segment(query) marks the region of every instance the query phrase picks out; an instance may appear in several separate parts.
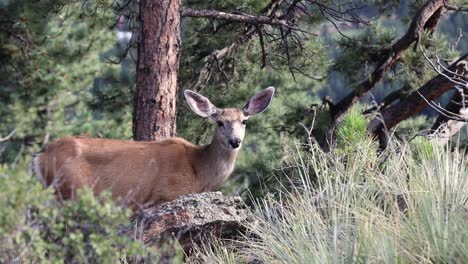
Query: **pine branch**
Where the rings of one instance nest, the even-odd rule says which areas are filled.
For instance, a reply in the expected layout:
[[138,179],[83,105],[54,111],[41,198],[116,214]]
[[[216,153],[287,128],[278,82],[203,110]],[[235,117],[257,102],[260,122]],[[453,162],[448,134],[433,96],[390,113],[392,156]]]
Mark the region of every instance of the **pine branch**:
[[[443,74],[439,74],[429,81],[416,91],[412,93],[405,99],[398,102],[382,110],[381,115],[373,119],[368,126],[368,131],[370,134],[379,135],[381,143],[386,142],[386,138],[381,138],[382,132],[392,128],[402,121],[422,111],[425,107],[429,105],[429,102],[439,97],[452,88],[454,84],[451,79],[455,76],[453,73],[463,76],[464,81],[468,83],[468,55],[467,53],[448,68]],[[385,148],[387,146],[381,146],[381,148]]]
[[[224,59],[232,54],[237,50],[240,45],[247,45],[258,32],[259,30],[261,31],[264,24],[248,24],[247,28],[244,31],[239,37],[231,42],[226,44],[226,46],[220,49],[215,50],[204,58],[204,62],[202,66],[198,69],[195,77],[186,84],[191,89],[195,91],[200,91],[208,81],[212,78],[213,74],[213,66],[216,64],[222,63]],[[269,17],[279,10],[283,2],[282,0],[276,1],[277,0],[272,0],[267,6],[260,11],[261,16]]]
[[332,115],[334,118],[336,124],[340,123],[345,113],[365,94],[376,86],[388,71],[396,62],[402,53],[406,50],[415,42],[419,42],[419,39],[427,26],[426,23],[429,21],[436,24],[434,20],[440,20],[440,9],[444,7],[445,0],[429,0],[423,5],[413,19],[406,34],[393,44],[390,51],[386,57],[381,58],[374,70],[367,79],[357,85],[353,91],[335,105],[335,108],[332,109]]
[[[318,36],[318,34],[304,30],[299,24],[300,18],[306,16],[312,17],[312,6],[315,6],[322,11],[323,16],[331,20],[344,21],[362,24],[367,24],[368,22],[357,15],[354,11],[362,7],[355,7],[343,10],[313,1],[309,0],[272,0],[269,4],[259,12],[259,15],[252,15],[239,12],[225,12],[214,10],[197,10],[189,8],[183,8],[181,12],[182,17],[206,18],[223,20],[229,23],[243,23],[247,24],[243,33],[239,34],[238,38],[229,43],[224,47],[211,53],[204,58],[204,65],[198,69],[195,77],[187,84],[192,90],[199,91],[213,76],[215,62],[220,64],[222,69],[223,59],[231,55],[237,50],[239,46],[245,46],[251,41],[254,36],[259,35],[260,47],[262,52],[261,67],[266,65],[268,56],[273,53],[270,49],[275,44],[279,47],[284,48],[285,54],[274,54],[277,56],[285,59],[292,75],[296,73],[315,79],[323,79],[312,76],[293,63],[296,62],[290,58],[288,44],[289,40],[294,39],[294,43],[298,44],[302,50],[303,48],[301,41],[297,36],[300,34]],[[268,25],[279,29],[280,35],[269,30]]]
[[463,88],[463,91],[456,91],[449,102],[444,108],[444,113],[441,113],[436,120],[431,128],[431,131],[436,132],[443,124],[448,122],[449,120],[464,121],[466,122],[466,120],[462,120],[459,115],[461,109],[467,109],[468,90]]

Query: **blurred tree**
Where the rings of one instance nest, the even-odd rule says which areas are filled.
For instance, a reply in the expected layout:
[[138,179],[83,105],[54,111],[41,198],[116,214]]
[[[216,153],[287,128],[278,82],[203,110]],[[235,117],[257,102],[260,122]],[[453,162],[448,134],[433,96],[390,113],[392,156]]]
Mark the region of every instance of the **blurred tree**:
[[0,135],[12,134],[8,141],[2,142],[0,148],[0,162],[12,162],[26,153],[37,150],[54,138],[72,134],[89,134],[95,136],[126,138],[131,136],[131,89],[133,81],[133,74],[122,74],[120,65],[105,62],[119,53],[119,47],[115,45],[115,32],[109,29],[114,23],[114,13],[106,5],[100,6],[76,2],[55,0],[35,2],[21,1],[2,2],[0,13],[2,18],[0,22],[0,76]]

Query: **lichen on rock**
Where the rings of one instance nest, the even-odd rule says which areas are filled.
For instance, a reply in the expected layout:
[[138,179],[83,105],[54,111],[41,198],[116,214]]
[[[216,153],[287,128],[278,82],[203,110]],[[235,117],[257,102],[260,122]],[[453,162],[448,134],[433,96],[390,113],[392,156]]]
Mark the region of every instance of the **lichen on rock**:
[[172,244],[177,241],[180,246],[186,255],[190,254],[194,244],[209,243],[211,237],[229,239],[237,237],[246,232],[246,223],[254,221],[254,217],[240,197],[228,197],[221,194],[221,192],[210,192],[206,193],[190,194],[177,197],[174,201],[169,202],[143,210],[135,214],[132,219],[133,225],[127,232],[136,238],[141,240],[147,245],[161,248],[165,245]]

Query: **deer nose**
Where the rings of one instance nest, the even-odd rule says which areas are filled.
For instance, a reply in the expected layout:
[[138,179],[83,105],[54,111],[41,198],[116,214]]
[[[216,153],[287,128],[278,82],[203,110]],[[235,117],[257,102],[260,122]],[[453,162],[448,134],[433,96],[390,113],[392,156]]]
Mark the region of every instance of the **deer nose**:
[[229,144],[231,148],[235,149],[239,147],[241,143],[241,140],[237,138],[235,139],[231,139],[229,140]]

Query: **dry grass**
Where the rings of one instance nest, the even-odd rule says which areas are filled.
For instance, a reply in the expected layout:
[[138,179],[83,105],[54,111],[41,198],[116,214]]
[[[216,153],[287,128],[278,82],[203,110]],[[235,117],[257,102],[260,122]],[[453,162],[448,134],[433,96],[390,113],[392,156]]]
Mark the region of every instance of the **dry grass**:
[[426,143],[400,146],[398,150],[390,151],[383,158],[376,155],[371,141],[348,148],[346,152],[323,153],[318,148],[307,154],[295,147],[290,151],[295,153],[288,164],[288,173],[295,175],[294,187],[282,191],[280,197],[257,201],[254,209],[259,223],[249,226],[253,236],[242,241],[219,241],[214,247],[198,249],[198,257],[209,263],[247,263],[254,259],[267,263],[455,263],[468,263],[468,209],[466,204],[468,196],[468,181],[465,155],[460,151],[450,151],[446,148],[435,147]]

